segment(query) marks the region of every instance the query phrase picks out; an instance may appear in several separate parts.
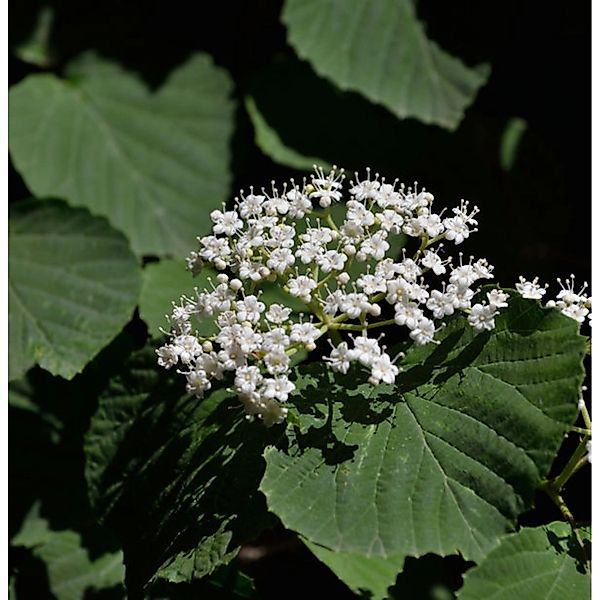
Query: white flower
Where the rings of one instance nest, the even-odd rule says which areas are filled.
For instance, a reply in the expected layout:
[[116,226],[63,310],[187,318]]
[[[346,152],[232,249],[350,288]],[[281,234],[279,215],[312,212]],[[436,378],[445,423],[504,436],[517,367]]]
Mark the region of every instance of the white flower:
[[245,394],[250,394],[256,390],[261,385],[263,378],[258,367],[254,366],[243,366],[236,369],[234,384],[236,390]]
[[410,333],[410,337],[414,340],[417,345],[424,345],[433,341],[435,332],[435,324],[431,320],[424,318],[419,321],[417,325]]
[[347,259],[347,256],[334,250],[330,250],[321,256],[317,257],[316,261],[324,273],[328,273],[334,270],[342,270]]
[[314,343],[316,339],[320,336],[320,331],[311,323],[292,324],[290,336],[291,341],[297,343],[301,343],[307,347],[307,348],[314,349],[315,344]]
[[195,357],[202,353],[202,348],[196,337],[192,335],[182,335],[174,338],[173,345],[178,356],[182,363],[187,364],[191,363]]
[[284,373],[288,371],[290,359],[283,348],[275,346],[264,356],[263,361],[269,373],[275,375]]
[[158,357],[158,364],[164,368],[169,369],[178,363],[178,353],[174,345],[167,344],[156,350]]
[[279,274],[283,274],[287,268],[293,265],[295,261],[294,255],[290,249],[286,248],[278,248],[273,251],[267,261],[267,266]]
[[455,310],[454,299],[452,296],[437,290],[433,290],[431,293],[426,305],[428,309],[432,311],[434,318],[440,319],[453,314]]
[[357,360],[362,364],[366,366],[371,366],[374,360],[382,353],[377,339],[373,338],[369,338],[366,336],[356,336],[354,339],[354,348],[349,352],[353,360]]
[[402,326],[404,325],[411,329],[415,329],[424,317],[422,310],[413,302],[400,302],[395,305],[395,315],[394,319],[397,324]]
[[354,185],[350,190],[350,194],[356,197],[357,200],[361,201],[369,199],[376,199],[378,196],[378,191],[380,187],[379,181],[375,180],[364,180]]
[[413,260],[409,258],[410,259],[404,259],[398,266],[398,272],[402,275],[405,280],[410,281],[415,281],[422,273],[422,271],[418,264]]
[[364,227],[357,222],[353,220],[346,220],[341,227],[340,231],[345,241],[360,241],[364,236]]
[[280,197],[276,195],[267,200],[264,205],[265,212],[269,215],[275,215],[279,214],[282,215],[287,214],[290,205],[286,198]]
[[289,279],[287,283],[289,293],[293,296],[295,296],[307,303],[310,302],[311,293],[316,288],[317,284],[314,280],[309,277],[304,275],[297,276],[299,277]]
[[292,312],[292,308],[284,307],[278,304],[272,304],[269,308],[265,315],[268,320],[273,323],[278,324],[284,323],[289,317]]
[[371,307],[366,294],[360,293],[349,293],[343,297],[340,303],[340,307],[343,312],[347,314],[349,318],[356,319],[364,312],[368,311]]
[[541,299],[546,293],[546,287],[548,286],[543,287],[538,284],[538,277],[534,278],[532,282],[525,280],[523,276],[519,276],[519,282],[515,286],[520,295],[524,298],[529,299]]
[[303,264],[308,264],[312,262],[316,262],[324,253],[323,247],[319,244],[310,242],[306,242],[299,247],[296,251],[296,256],[300,259]]
[[196,395],[198,397],[202,397],[205,391],[211,388],[211,383],[203,370],[197,369],[186,374],[187,383],[186,388],[187,393]]
[[203,246],[198,253],[200,257],[207,261],[213,262],[219,259],[223,260],[231,254],[231,249],[229,246],[228,240],[224,238],[218,238],[214,236],[206,236],[200,240],[201,245]]
[[312,204],[308,198],[297,189],[293,189],[286,193],[286,197],[290,203],[288,213],[292,218],[299,219],[305,216],[305,214],[311,210]]
[[368,238],[361,244],[359,253],[357,259],[362,253],[362,255],[378,260],[382,260],[390,246],[386,239],[387,234],[383,231],[381,231]]
[[282,423],[286,418],[288,413],[288,409],[279,405],[278,403],[273,400],[265,402],[259,413],[259,416],[266,427],[270,427],[276,424]]
[[338,346],[333,348],[330,356],[324,359],[331,367],[335,371],[345,374],[348,372],[352,359],[352,352],[350,351],[346,342],[341,342]]
[[592,441],[590,440],[586,443],[587,459],[590,464],[592,461]]
[[361,227],[371,227],[375,222],[375,214],[358,202],[354,201],[349,201],[347,204],[347,213],[346,217],[347,221],[353,223],[357,226]]
[[508,306],[507,300],[509,299],[509,295],[501,290],[496,289],[486,293],[488,299],[489,305],[496,308],[496,309],[503,308]]
[[330,292],[323,304],[323,312],[328,315],[333,316],[338,312],[342,310],[342,306],[346,299],[347,295],[343,291],[339,290],[335,290],[334,292]]
[[396,191],[394,185],[382,183],[378,191],[376,199],[377,203],[381,208],[385,208],[392,207],[392,208],[399,207],[401,200],[401,194]]
[[473,305],[467,319],[470,325],[477,331],[493,330],[495,326],[495,320],[494,318],[497,313],[496,307],[489,305],[485,305],[478,303]]
[[279,346],[284,348],[289,347],[290,339],[286,332],[284,328],[278,327],[280,328],[275,328],[267,332],[263,333],[262,337],[263,339],[263,349],[267,352],[275,346]]
[[249,295],[241,301],[235,301],[235,308],[237,315],[237,319],[241,322],[245,322],[256,323],[260,318],[261,313],[265,310],[265,304],[259,301],[255,295]]
[[435,275],[440,275],[445,274],[446,270],[444,262],[437,253],[430,250],[425,250],[423,258],[421,262],[423,266],[433,271]]
[[570,304],[560,307],[561,313],[583,324],[586,316],[591,312],[584,306],[576,304]]
[[386,284],[386,280],[380,275],[365,274],[360,276],[357,280],[357,286],[363,290],[367,294],[371,295],[380,292],[384,292],[387,288]]
[[385,231],[396,234],[399,234],[404,221],[403,217],[395,211],[387,209],[378,215],[378,219],[382,229]]
[[424,211],[417,219],[419,225],[422,230],[431,238],[435,237],[441,234],[444,230],[444,224],[442,224],[440,216],[436,214],[430,213]]
[[270,272],[268,268],[260,262],[242,261],[239,266],[238,273],[241,279],[245,280],[249,279],[256,282],[266,279],[269,276]]
[[239,213],[242,218],[257,217],[261,215],[263,210],[262,206],[265,200],[265,196],[250,194],[244,198],[241,202],[238,203],[238,207]]
[[261,395],[266,398],[273,399],[273,398],[283,402],[287,401],[289,393],[290,393],[295,389],[295,385],[285,376],[281,376],[273,379],[265,379],[261,391]]
[[236,211],[232,211],[222,212],[218,210],[215,210],[210,213],[210,217],[215,224],[212,231],[216,234],[225,234],[229,236],[234,235],[237,230],[241,229],[243,223]]
[[373,359],[371,363],[371,375],[370,382],[376,385],[382,381],[385,383],[391,384],[395,382],[395,379],[398,374],[399,370],[391,361],[391,357],[384,353]]

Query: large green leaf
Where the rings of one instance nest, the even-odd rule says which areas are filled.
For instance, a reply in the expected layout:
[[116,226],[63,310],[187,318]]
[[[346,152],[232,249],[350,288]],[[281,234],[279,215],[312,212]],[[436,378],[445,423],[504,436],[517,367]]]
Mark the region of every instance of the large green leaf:
[[188,581],[204,576],[234,556],[240,543],[253,537],[272,523],[272,518],[267,512],[263,496],[256,490],[265,467],[261,455],[266,445],[278,435],[277,428],[268,431],[261,423],[250,423],[244,417],[241,405],[223,388],[215,391],[202,400],[183,394],[181,377],[157,368],[154,349],[148,348],[135,355],[102,396],[85,442],[87,461],[86,474],[92,503],[107,525],[117,533],[124,546],[128,590],[138,590],[152,580],[163,579],[174,582]]
[[555,311],[542,309],[535,302],[514,298],[492,332],[475,335],[462,317],[452,319],[443,331],[441,344],[409,351],[396,387],[363,385],[364,371],[334,376],[321,365],[312,365],[300,371],[297,394],[291,399],[299,413],[300,427],[288,429],[288,446],[266,449],[267,468],[261,486],[269,507],[287,527],[332,550],[372,556],[421,555],[429,552],[444,555],[460,552],[466,559],[479,560],[491,549],[501,535],[513,528],[517,516],[531,506],[535,489],[547,472],[568,426],[577,416],[577,397],[583,377],[584,338],[578,334],[577,324]]
[[233,106],[229,99],[231,84],[225,72],[215,67],[208,55],[196,54],[173,73],[158,91],[152,94],[140,80],[114,64],[86,55],[68,68],[66,81],[49,74],[33,74],[10,90],[10,148],[13,162],[34,195],[60,197],[73,204],[87,206],[92,213],[105,216],[129,237],[136,254],[172,255],[185,256],[193,245],[196,236],[205,233],[211,226],[205,215],[226,200],[229,187],[229,145],[233,124]]
[[400,117],[414,117],[426,123],[433,123],[453,130],[461,120],[465,110],[472,102],[478,90],[487,80],[489,68],[486,64],[472,69],[467,67],[458,59],[441,50],[436,44],[427,38],[422,24],[417,20],[413,0],[286,0],[282,18],[288,29],[288,40],[300,57],[309,61],[317,73],[330,79],[342,89],[359,92],[374,102],[381,104]]
[[533,528],[526,528],[505,538],[481,563],[466,574],[463,587],[458,594],[459,600],[511,600],[516,599],[539,600],[583,600],[591,596],[591,579],[586,554],[590,551],[589,542],[591,535],[590,530],[580,529],[585,546],[585,550],[580,547],[568,524],[561,522],[555,522],[544,526]]
[[307,547],[343,581],[351,590],[360,595],[377,600],[381,600],[388,597],[387,589],[395,583],[398,572],[402,569],[403,555],[397,558],[367,557],[361,555],[342,552],[336,552],[312,543],[307,540],[303,540]]
[[71,208],[58,201],[30,201],[16,205],[11,212],[9,223],[9,379],[17,378],[36,363],[52,373],[70,379],[77,373],[105,346],[115,337],[131,317],[138,298],[140,283],[140,270],[124,236],[112,229],[104,219],[91,216],[86,210]]

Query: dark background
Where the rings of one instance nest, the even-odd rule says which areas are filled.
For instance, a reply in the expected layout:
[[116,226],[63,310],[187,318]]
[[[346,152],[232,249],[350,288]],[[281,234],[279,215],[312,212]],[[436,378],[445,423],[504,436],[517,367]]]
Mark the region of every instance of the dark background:
[[[264,85],[264,70],[278,69],[282,77],[297,81],[316,77],[294,57],[279,19],[281,2],[265,0],[208,2],[107,0],[103,2],[63,1],[50,2],[56,13],[52,39],[55,61],[51,69],[59,74],[71,57],[92,48],[142,74],[151,86],[156,86],[194,50],[205,50],[233,76],[239,103],[233,149],[234,188],[263,185],[272,179],[282,180],[299,173],[273,163],[254,145],[252,126],[243,109],[243,97],[248,91],[273,110],[273,124],[282,123],[281,136],[294,147],[353,169],[369,165],[376,171],[408,183],[417,180],[435,194],[439,206],[455,205],[462,197],[481,207],[480,232],[465,243],[465,251],[491,260],[499,283],[511,287],[520,274],[554,284],[554,278],[574,273],[578,281],[589,280],[591,237],[591,11],[590,2],[514,0],[495,2],[420,0],[417,13],[426,23],[429,37],[470,66],[484,62],[491,63],[491,75],[455,133],[409,120],[400,124],[384,110],[354,94],[336,92],[328,83],[316,81],[305,95],[293,96]],[[345,588],[286,532],[271,532],[256,544],[268,557],[243,561],[245,571],[257,576],[257,587],[266,598],[277,598],[293,582],[292,596],[350,597]],[[431,573],[436,572],[454,588],[460,585],[460,560],[431,558],[410,564],[398,585],[414,590],[406,598],[430,598]],[[29,34],[40,4],[28,0],[10,2],[10,48],[14,47]],[[512,170],[504,171],[499,161],[500,139],[509,118],[522,117],[527,124]],[[567,502],[580,522],[590,520],[589,471],[577,474],[565,492]],[[560,518],[557,510],[541,496],[536,511],[523,516],[522,523],[532,525]],[[11,85],[38,69],[10,56],[9,76]],[[23,181],[10,165],[10,202],[19,201],[29,195]],[[24,511],[18,497],[11,502],[11,531],[17,530]],[[35,586],[20,598],[44,598]],[[28,560],[13,552],[10,563],[24,565]],[[143,337],[143,326],[133,322],[130,330]],[[33,565],[32,581],[44,577]],[[65,451],[77,466],[81,456]],[[20,453],[20,445],[12,440],[11,448]],[[19,468],[11,458],[11,472]],[[303,126],[310,118],[311,128]]]

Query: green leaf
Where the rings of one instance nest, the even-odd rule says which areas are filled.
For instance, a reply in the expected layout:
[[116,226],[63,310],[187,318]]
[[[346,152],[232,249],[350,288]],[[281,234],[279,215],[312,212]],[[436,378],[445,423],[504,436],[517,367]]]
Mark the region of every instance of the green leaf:
[[39,516],[39,503],[36,503],[27,517],[20,532],[14,537],[11,543],[32,549],[34,555],[44,562],[47,572],[51,592],[59,600],[83,600],[87,590],[98,590],[119,586],[123,582],[124,570],[121,552],[92,552],[84,546],[81,534],[72,530],[55,531],[50,528],[47,520]]
[[500,148],[500,162],[501,166],[504,171],[510,171],[513,167],[517,157],[517,153],[523,136],[526,131],[528,126],[526,121],[520,118],[513,118],[508,121],[502,134]]
[[[305,157],[319,156],[330,163],[346,168],[349,173],[370,166],[374,172],[381,172],[392,179],[399,175],[398,165],[402,165],[402,173],[413,173],[425,156],[427,164],[431,163],[432,152],[439,153],[447,161],[448,153],[442,150],[450,144],[455,148],[455,135],[438,128],[431,128],[415,120],[401,121],[388,111],[355,93],[342,92],[327,80],[317,76],[307,63],[287,57],[256,71],[249,81],[249,92],[258,112],[276,133],[284,146]],[[276,162],[277,157],[271,147],[264,144],[260,148]]]
[[82,600],[87,590],[92,589],[99,590],[122,584],[124,572],[121,552],[111,553],[92,558],[89,550],[82,546],[81,536],[76,531],[65,530],[56,532],[52,532],[49,540],[34,550],[34,554],[44,561],[47,569],[50,588],[57,600]]
[[307,170],[312,171],[314,165],[316,164],[326,170],[330,170],[332,165],[319,158],[307,157],[285,145],[276,130],[271,127],[265,118],[260,112],[253,97],[247,96],[245,100],[245,106],[255,131],[255,143],[260,149],[276,163],[291,167],[300,170]]
[[264,498],[256,489],[264,470],[262,451],[280,432],[246,420],[240,403],[223,388],[216,390],[202,400],[183,394],[181,376],[157,368],[155,350],[148,348],[135,355],[100,398],[99,405],[85,440],[86,474],[91,502],[104,521],[120,538],[124,547],[128,590],[138,590],[153,580],[164,579],[176,583],[200,578],[235,556],[239,545],[272,524],[272,517],[267,513]]
[[87,206],[92,213],[105,216],[130,239],[133,250],[139,255],[166,255],[185,256],[194,244],[196,236],[206,233],[210,225],[205,214],[226,200],[230,183],[229,166],[229,144],[233,126],[233,105],[229,98],[231,83],[226,73],[215,67],[208,55],[196,54],[174,71],[158,91],[152,94],[138,78],[111,63],[87,54],[67,69],[68,81],[49,74],[31,75],[10,90],[10,148],[13,162],[34,195],[60,197],[72,204]]
[[54,11],[52,7],[48,6],[43,6],[38,13],[33,28],[28,37],[24,40],[14,49],[14,53],[17,57],[25,62],[44,68],[50,67],[55,61],[54,53],[52,48],[51,39],[51,35],[54,18]]
[[427,38],[423,26],[417,19],[413,0],[381,0],[374,2],[367,0],[286,0],[281,18],[288,29],[288,40],[301,58],[309,61],[317,73],[332,80],[340,89],[356,91],[373,101],[384,106],[400,118],[411,117],[454,130],[462,118],[465,110],[473,101],[478,90],[487,80],[489,68],[486,64],[472,69],[467,67],[458,59],[440,49],[437,44]]
[[[184,261],[178,261],[165,259],[157,263],[150,263],[143,269],[139,311],[141,318],[147,323],[151,336],[157,337],[162,335],[160,328],[169,330],[169,324],[165,316],[171,313],[173,301],[177,303],[182,295],[194,297],[193,290],[195,286],[201,290],[209,285],[209,277],[215,278],[218,273],[208,268],[203,268],[202,272],[195,277],[187,270]],[[194,326],[202,336],[209,336],[216,332],[216,326],[213,320],[207,319],[195,322]]]
[[[582,550],[567,524],[563,522],[555,522],[544,526],[524,529],[503,539],[500,545],[489,554],[481,563],[466,573],[463,587],[458,594],[458,600],[479,600],[483,599],[508,600],[519,598],[530,600],[557,600],[572,599],[583,600],[591,597],[591,577],[582,554]],[[590,530],[580,529],[587,553],[589,553]]]
[[23,522],[21,528],[11,540],[11,545],[16,546],[22,546],[28,548],[32,548],[41,544],[48,542],[53,533],[49,529],[47,520],[40,516],[40,502],[36,500],[30,509]]
[[85,210],[71,208],[58,201],[29,201],[15,205],[9,220],[9,339],[10,356],[9,379],[18,378],[36,363],[52,373],[70,380],[105,346],[115,337],[131,317],[138,298],[140,283],[140,270],[124,236],[112,229],[104,219],[93,217]]
[[578,334],[577,323],[552,310],[546,310],[532,302],[513,297],[510,308],[503,312],[494,331],[476,335],[463,317],[452,318],[442,332],[440,345],[410,349],[403,364],[404,369],[395,386],[370,387],[364,371],[335,376],[319,363],[300,370],[293,402],[303,425],[298,428],[288,427],[288,447],[266,449],[267,468],[260,487],[266,496],[269,509],[281,519],[284,525],[315,543],[335,551],[382,557],[401,555],[419,556],[429,552],[444,555],[460,552],[466,559],[479,560],[496,544],[499,537],[514,527],[517,516],[532,506],[535,489],[547,473],[566,430],[576,419],[578,392],[583,379],[584,338]]
[[335,573],[337,577],[347,585],[350,589],[361,597],[365,596],[374,600],[380,600],[388,597],[387,589],[395,583],[398,572],[402,570],[403,556],[386,558],[380,557],[367,557],[355,554],[333,551],[303,539],[303,541],[312,552]]
[[179,600],[189,600],[199,598],[208,598],[212,600],[239,600],[243,598],[258,598],[253,580],[238,569],[233,562],[229,564],[219,567],[211,574],[199,580],[188,583],[173,583],[163,580],[158,581],[147,591],[146,600]]

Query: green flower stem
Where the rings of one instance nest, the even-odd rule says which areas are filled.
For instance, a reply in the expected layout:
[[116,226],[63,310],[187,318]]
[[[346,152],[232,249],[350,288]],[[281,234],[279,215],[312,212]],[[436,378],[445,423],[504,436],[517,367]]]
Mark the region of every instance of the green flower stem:
[[581,409],[580,408],[582,415],[586,428],[591,431],[592,425],[590,416],[589,415],[587,408],[584,404]]
[[586,435],[591,436],[591,429],[583,428],[575,426],[572,426],[570,431]]
[[550,481],[549,484],[558,492],[560,492],[566,483],[572,476],[576,472],[576,468],[581,459],[585,457],[587,450],[586,445],[590,438],[588,435],[584,435],[568,462],[559,475]]
[[328,333],[332,341],[336,346],[338,345],[342,342],[342,338],[338,330],[334,328],[328,328]]
[[560,511],[564,518],[570,525],[574,535],[578,543],[583,558],[585,563],[589,563],[589,558],[586,551],[584,543],[581,537],[574,517],[558,490],[556,490],[552,482],[547,482],[543,487],[543,489]]
[[421,243],[419,248],[415,253],[411,259],[416,260],[422,253],[432,242],[434,241],[429,239],[428,235],[424,234],[424,235],[421,239]]
[[328,209],[325,221],[334,231],[338,232],[339,230],[331,215],[330,211]]
[[336,324],[332,325],[332,328],[335,329],[355,331],[361,331],[365,329],[368,330],[395,324],[395,319],[390,319],[366,325],[340,324]]

